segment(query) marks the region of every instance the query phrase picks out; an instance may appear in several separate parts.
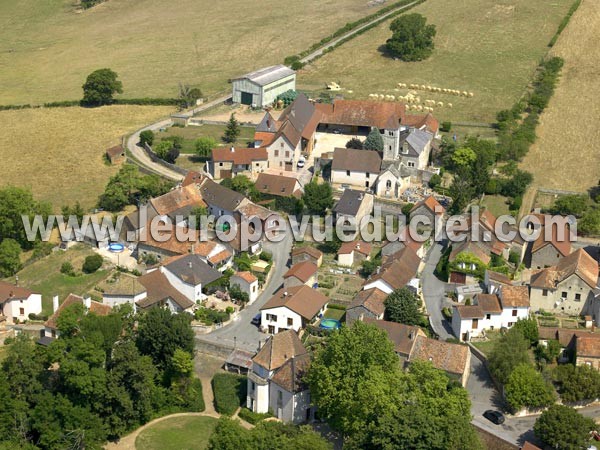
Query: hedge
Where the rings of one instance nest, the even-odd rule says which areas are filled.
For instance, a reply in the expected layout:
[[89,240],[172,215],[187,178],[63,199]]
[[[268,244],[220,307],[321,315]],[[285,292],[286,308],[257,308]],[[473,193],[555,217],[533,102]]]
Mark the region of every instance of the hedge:
[[572,5],[567,14],[560,23],[556,33],[552,38],[548,45],[550,47],[554,46],[558,38],[564,29],[568,24],[572,16],[580,5],[582,0],[576,0]]
[[347,308],[347,306],[345,305],[337,304],[333,303],[329,303],[328,305],[328,309],[344,310],[344,312]]
[[[142,98],[122,99],[113,99],[113,105],[126,105],[157,106],[176,106],[180,104],[180,100],[176,98]],[[80,100],[65,100],[63,101],[57,101],[34,105],[28,104],[4,105],[0,105],[0,111],[9,110],[36,109],[44,107],[45,108],[73,107],[78,106],[83,106]]]
[[226,373],[219,373],[214,376],[211,382],[214,396],[214,405],[217,412],[223,414],[231,416],[246,401],[247,391],[247,377]]
[[238,414],[239,417],[249,423],[255,425],[259,422],[265,419],[273,416],[269,413],[258,413],[254,412],[247,408],[242,407]]

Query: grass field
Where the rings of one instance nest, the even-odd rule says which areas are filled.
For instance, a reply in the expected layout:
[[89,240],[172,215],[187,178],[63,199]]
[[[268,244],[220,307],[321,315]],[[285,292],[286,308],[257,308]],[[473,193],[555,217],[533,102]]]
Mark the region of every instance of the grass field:
[[191,416],[189,417],[177,417],[164,420],[142,431],[136,439],[135,446],[137,450],[202,450],[207,448],[208,442],[218,420],[210,417]]
[[104,161],[105,149],[120,143],[122,135],[169,113],[173,110],[167,107],[112,106],[102,108],[88,109],[76,107],[11,111],[0,111],[0,119],[4,130],[0,135],[0,158],[4,162],[0,186],[10,184],[31,188],[36,199],[49,200],[57,211],[65,204],[74,204],[78,199],[85,208],[93,207],[111,175],[118,171],[118,167],[107,165]]
[[[184,128],[178,127],[170,127],[165,131],[157,133],[156,139],[161,140],[171,136],[180,136],[184,138],[181,153],[195,154],[195,140],[201,137],[213,137],[221,146],[226,146],[230,145],[223,142],[222,139],[226,127],[225,125],[205,124],[201,126],[189,126]],[[254,127],[245,127],[240,127],[241,133],[235,144],[237,146],[246,146],[248,142],[254,140]]]
[[428,0],[410,11],[425,15],[437,28],[434,54],[426,61],[406,63],[383,56],[379,49],[391,35],[388,21],[337,48],[300,72],[298,79],[300,88],[323,90],[326,82],[337,81],[343,89],[353,90],[352,94],[342,91],[346,97],[367,98],[370,93],[405,95],[407,90],[394,91],[398,83],[414,83],[473,92],[474,98],[458,97],[446,94],[417,91],[422,100],[428,99],[453,103],[453,108],[436,108],[434,114],[443,120],[474,122],[492,122],[497,111],[510,107],[523,93],[540,59],[548,50],[547,45],[570,6],[573,0],[557,0],[550,2],[523,0],[465,0],[450,2],[443,0]]
[[[43,315],[52,314],[52,297],[57,294],[62,302],[69,293],[80,295],[88,293],[99,283],[109,277],[110,271],[100,270],[92,274],[82,274],[72,277],[60,273],[62,262],[70,261],[76,272],[81,273],[81,267],[86,256],[94,254],[93,250],[88,246],[83,244],[78,244],[65,251],[57,251],[46,257],[27,266],[19,274],[19,284],[34,291],[42,294]],[[6,281],[15,281],[11,279]]]
[[198,86],[207,94],[219,92],[229,88],[228,79],[261,67],[282,62],[284,57],[303,50],[346,23],[375,12],[377,8],[367,6],[367,0],[287,0],[284,7],[273,7],[272,2],[237,0],[202,2],[191,0],[168,2],[161,0],[110,0],[87,11],[78,11],[73,0],[22,0],[18,2],[4,1],[0,3],[0,104],[31,103],[81,98],[81,87],[89,73],[98,68],[109,67],[116,71],[123,82],[125,97],[177,96],[179,82]]
[[538,138],[520,166],[534,174],[534,186],[581,192],[585,192],[593,186],[597,185],[600,177],[600,129],[598,125],[600,114],[600,76],[597,63],[600,59],[600,47],[598,43],[598,31],[600,27],[600,2],[593,0],[584,0],[553,48],[552,54],[562,57],[565,62],[559,83],[549,105],[541,116],[537,131]]
[[508,198],[500,195],[485,195],[482,205],[489,209],[491,213],[497,217],[501,215],[505,215],[510,213],[508,204],[507,203]]

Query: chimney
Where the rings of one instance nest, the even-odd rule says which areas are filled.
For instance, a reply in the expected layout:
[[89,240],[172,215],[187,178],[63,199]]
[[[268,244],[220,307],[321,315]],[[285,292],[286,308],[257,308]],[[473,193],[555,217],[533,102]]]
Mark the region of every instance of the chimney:
[[233,146],[230,147],[230,152],[234,153],[235,151],[235,147]]
[[376,270],[376,274],[379,274],[381,269],[381,266],[378,266]]
[[56,294],[54,297],[53,295],[53,312],[56,312],[59,306],[59,298]]
[[288,293],[287,291],[284,291],[283,296],[286,297],[287,297]]
[[188,262],[188,266],[191,270],[193,265],[192,262],[193,261],[190,261]]
[[356,245],[356,249],[359,250],[360,250],[360,243],[359,241]]
[[91,297],[88,296],[83,299],[83,300],[85,308],[89,310],[91,307]]

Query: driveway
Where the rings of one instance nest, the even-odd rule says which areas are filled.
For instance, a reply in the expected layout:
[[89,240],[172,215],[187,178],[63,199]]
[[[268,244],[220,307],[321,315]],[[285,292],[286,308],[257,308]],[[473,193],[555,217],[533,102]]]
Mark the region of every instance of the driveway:
[[224,327],[205,335],[197,336],[198,340],[235,346],[242,349],[253,352],[257,350],[259,340],[265,340],[269,335],[261,333],[255,325],[251,324],[251,319],[257,314],[261,308],[283,284],[283,276],[288,269],[288,265],[293,241],[291,230],[287,230],[282,241],[277,243],[267,242],[263,244],[264,249],[272,253],[273,257],[273,262],[271,272],[267,283],[263,291],[257,300],[241,312],[235,321]]
[[425,259],[425,267],[421,275],[422,291],[430,321],[433,331],[443,340],[454,337],[452,333],[451,325],[443,316],[441,311],[445,304],[445,289],[446,283],[440,280],[434,275],[434,271],[443,251],[443,247],[441,243],[435,243],[429,251]]

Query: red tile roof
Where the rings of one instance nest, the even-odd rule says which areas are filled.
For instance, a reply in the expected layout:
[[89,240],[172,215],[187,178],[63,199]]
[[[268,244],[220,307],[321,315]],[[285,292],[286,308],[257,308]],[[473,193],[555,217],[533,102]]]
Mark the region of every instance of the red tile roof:
[[282,288],[274,294],[260,310],[270,309],[280,307],[285,307],[295,312],[304,318],[310,320],[314,319],[319,312],[329,301],[327,297],[318,291],[304,285],[286,288]]
[[368,284],[381,279],[393,289],[398,289],[404,287],[410,280],[416,276],[421,260],[417,254],[409,247],[405,247],[395,254],[393,259],[389,259],[386,263],[382,265],[379,271],[364,283]]
[[598,262],[582,249],[579,249],[569,255],[561,259],[556,266],[543,269],[537,272],[532,275],[530,284],[532,287],[548,289],[556,289],[559,284],[571,276],[576,275],[584,281],[590,288],[594,289],[598,283],[598,275],[599,269]]
[[283,278],[286,279],[290,277],[295,277],[304,283],[308,281],[311,277],[315,275],[318,270],[317,265],[309,261],[304,261],[298,263],[294,265],[284,274]]
[[362,254],[366,256],[369,256],[372,250],[372,246],[370,243],[362,241],[352,241],[348,242],[343,242],[337,254],[342,255],[349,254],[353,252],[357,252]]
[[[70,306],[79,303],[84,304],[84,298],[73,294],[69,294],[65,299],[60,305],[56,312],[54,312],[44,324],[47,328],[56,329],[58,324],[58,319],[62,313],[66,309]],[[108,315],[111,310],[111,306],[107,305],[94,301],[90,300],[90,307],[89,312],[95,314],[103,316]]]
[[461,319],[480,319],[484,318],[485,314],[483,310],[480,306],[476,305],[456,305],[454,307],[458,313]]
[[529,290],[528,286],[519,286],[505,285],[500,288],[500,300],[503,308],[520,307],[530,307]]
[[551,244],[561,255],[566,256],[570,254],[572,249],[570,240],[569,239],[570,233],[568,224],[563,231],[562,241],[558,239],[558,225],[554,224],[547,226],[551,226],[551,239],[546,241],[546,232],[545,227],[541,229],[540,235],[538,237],[533,243],[531,252],[534,253]]
[[167,215],[177,210],[187,206],[207,207],[197,187],[194,184],[174,189],[164,195],[151,199],[150,202],[159,215]]
[[27,299],[33,292],[28,289],[3,281],[0,281],[0,303],[4,302],[11,299]]
[[355,100],[334,100],[333,104],[315,104],[316,109],[322,113],[321,123],[350,126],[363,126],[376,127],[380,129],[398,129],[405,115],[405,105],[401,103],[389,102],[382,102]]
[[308,353],[300,340],[297,333],[293,330],[286,330],[270,337],[258,353],[253,357],[253,361],[268,370],[275,370],[282,366],[291,358]]
[[469,356],[469,347],[465,345],[455,344],[428,338],[425,336],[417,336],[410,356],[410,360],[430,361],[436,368],[453,374],[462,375],[471,368],[467,366]]
[[424,206],[428,209],[433,213],[437,215],[443,215],[445,212],[445,208],[432,196],[428,196],[427,198],[413,206],[410,211],[411,213],[422,206]]
[[251,272],[247,271],[240,271],[242,272],[237,272],[236,271],[235,276],[240,278],[250,284],[255,282],[258,280],[256,276],[254,276]]
[[237,148],[234,147],[230,148],[217,148],[212,150],[212,160],[216,162],[231,162],[237,165],[248,165],[255,161],[264,161],[268,160],[268,154],[266,148]]
[[353,299],[348,309],[361,306],[363,307],[377,316],[380,316],[384,314],[385,310],[384,302],[387,297],[386,293],[377,288],[373,288],[359,291]]
[[425,335],[418,326],[411,326],[389,321],[366,318],[363,321],[368,324],[374,325],[386,332],[387,336],[394,344],[395,352],[403,355],[408,358],[412,350],[414,343],[419,335]]

